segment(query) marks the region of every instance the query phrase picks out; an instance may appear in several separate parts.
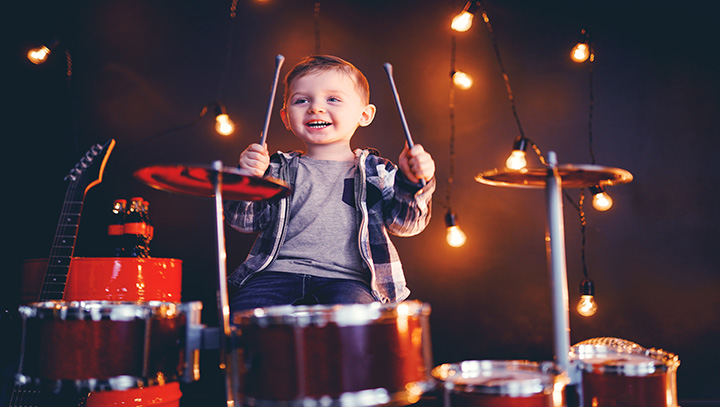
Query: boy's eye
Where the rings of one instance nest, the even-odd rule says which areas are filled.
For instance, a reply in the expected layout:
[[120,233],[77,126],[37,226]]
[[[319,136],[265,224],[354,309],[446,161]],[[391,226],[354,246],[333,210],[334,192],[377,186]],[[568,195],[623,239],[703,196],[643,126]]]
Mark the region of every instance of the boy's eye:
[[293,101],[293,104],[300,104],[308,102],[306,98],[298,98]]
[[328,101],[333,102],[339,102],[341,101],[340,98],[332,96],[328,98]]

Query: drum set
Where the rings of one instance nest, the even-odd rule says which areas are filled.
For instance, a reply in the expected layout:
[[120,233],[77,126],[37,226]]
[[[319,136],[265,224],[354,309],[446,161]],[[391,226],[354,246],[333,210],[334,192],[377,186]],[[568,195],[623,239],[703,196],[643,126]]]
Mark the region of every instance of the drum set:
[[[215,198],[218,272],[217,291],[219,327],[208,327],[200,322],[201,302],[81,300],[40,302],[20,306],[23,328],[20,370],[16,376],[18,384],[30,384],[56,392],[66,389],[89,392],[98,406],[123,405],[179,405],[178,383],[200,380],[199,354],[202,349],[219,349],[228,406],[242,405],[266,407],[362,407],[424,403],[423,395],[439,395],[432,403],[446,407],[525,406],[677,406],[676,375],[678,356],[617,338],[595,338],[569,346],[568,301],[560,188],[629,182],[633,177],[623,170],[594,166],[557,166],[554,153],[550,153],[547,168],[518,171],[491,171],[478,175],[477,181],[490,185],[546,189],[548,222],[546,241],[552,284],[555,360],[538,362],[518,360],[470,360],[433,366],[430,338],[430,304],[411,300],[396,304],[370,304],[267,307],[230,314],[227,295],[222,199],[241,200],[279,199],[292,193],[289,186],[276,179],[250,177],[217,161],[210,166],[152,166],[135,172],[137,179],[161,191]],[[162,389],[168,404],[127,404],[101,400],[106,393],[140,391],[144,389]]]

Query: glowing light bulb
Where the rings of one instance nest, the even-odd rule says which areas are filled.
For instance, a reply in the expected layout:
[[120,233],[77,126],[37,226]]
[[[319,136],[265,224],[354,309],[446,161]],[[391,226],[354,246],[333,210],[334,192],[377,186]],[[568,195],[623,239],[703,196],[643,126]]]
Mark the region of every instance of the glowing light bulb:
[[51,51],[48,47],[43,45],[43,46],[29,50],[27,54],[27,58],[34,64],[38,65],[45,62],[47,58]]
[[467,31],[471,28],[474,15],[467,11],[463,11],[454,17],[451,24],[452,29],[459,32],[463,32]]
[[526,155],[525,151],[519,150],[513,150],[510,155],[506,161],[506,168],[513,170],[519,170],[524,168],[527,166],[527,162]]
[[233,133],[235,128],[234,123],[230,119],[228,115],[223,113],[216,116],[216,124],[215,128],[218,133],[225,136],[229,135]]
[[449,246],[454,247],[461,247],[466,243],[467,239],[466,235],[460,228],[457,224],[456,219],[456,215],[453,211],[449,210],[446,214],[445,218],[446,224],[447,229],[446,240]]
[[527,166],[526,151],[529,140],[520,135],[513,143],[512,151],[506,162],[506,167],[511,170],[521,170]]
[[594,315],[597,311],[598,307],[596,302],[594,300],[594,296],[588,295],[582,295],[580,300],[577,306],[577,310],[580,315],[587,317]]
[[571,51],[570,56],[572,60],[578,63],[581,63],[587,60],[590,56],[590,49],[587,43],[577,43]]
[[595,186],[590,188],[590,191],[593,195],[592,204],[595,209],[599,211],[606,211],[610,209],[613,205],[613,201],[611,197],[607,194],[602,186]]
[[447,232],[446,239],[449,246],[454,247],[461,247],[466,243],[467,239],[466,234],[457,226],[452,226],[447,228]]
[[472,86],[473,82],[472,77],[461,71],[457,71],[452,74],[453,83],[459,88],[464,90],[468,89]]
[[587,317],[594,315],[597,311],[598,307],[594,299],[594,284],[592,280],[588,279],[584,279],[581,283],[580,290],[581,298],[577,306],[577,310],[580,315]]

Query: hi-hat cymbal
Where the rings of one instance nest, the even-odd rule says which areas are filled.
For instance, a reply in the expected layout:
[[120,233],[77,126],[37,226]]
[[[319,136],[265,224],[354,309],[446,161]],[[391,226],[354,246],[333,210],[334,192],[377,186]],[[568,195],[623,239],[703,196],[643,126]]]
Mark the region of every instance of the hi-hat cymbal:
[[[557,166],[558,175],[561,177],[561,188],[581,188],[599,185],[617,185],[631,182],[633,178],[631,173],[623,169],[593,165],[585,165],[567,164]],[[539,168],[526,168],[519,170],[495,169],[478,174],[475,178],[476,181],[486,185],[526,188],[538,188],[545,187],[548,175],[549,167],[541,167]]]
[[287,196],[291,193],[291,188],[283,181],[267,177],[256,177],[242,174],[238,168],[224,167],[220,170],[215,169],[211,166],[195,165],[157,165],[137,170],[133,175],[138,179],[153,188],[169,192],[206,197],[213,197],[215,193],[215,177],[221,176],[221,192],[223,199],[251,201],[255,201]]

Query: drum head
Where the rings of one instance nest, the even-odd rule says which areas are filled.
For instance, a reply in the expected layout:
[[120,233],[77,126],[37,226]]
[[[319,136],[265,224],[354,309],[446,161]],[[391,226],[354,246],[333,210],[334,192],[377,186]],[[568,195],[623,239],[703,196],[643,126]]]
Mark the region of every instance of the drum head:
[[445,390],[462,393],[475,393],[514,397],[527,397],[540,394],[549,394],[553,391],[558,373],[551,363],[538,363],[526,361],[471,360],[455,364],[444,364],[433,369],[432,376],[444,383]]

